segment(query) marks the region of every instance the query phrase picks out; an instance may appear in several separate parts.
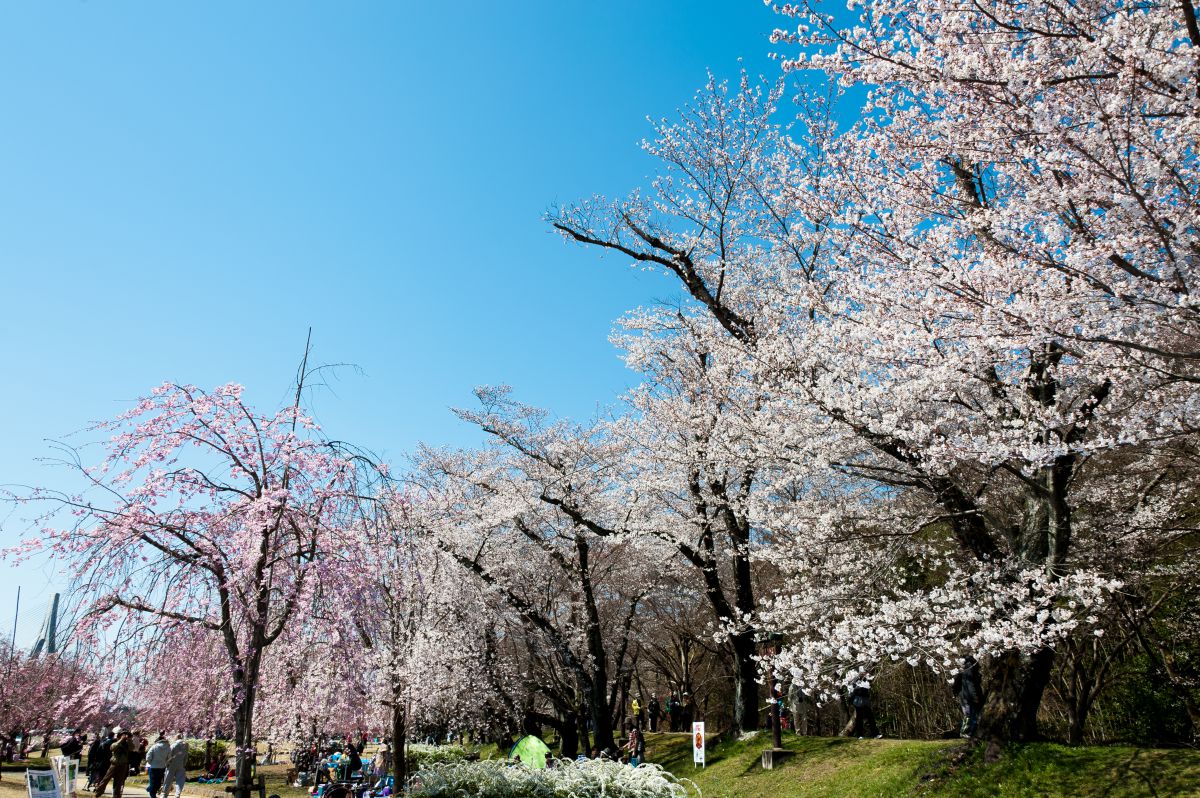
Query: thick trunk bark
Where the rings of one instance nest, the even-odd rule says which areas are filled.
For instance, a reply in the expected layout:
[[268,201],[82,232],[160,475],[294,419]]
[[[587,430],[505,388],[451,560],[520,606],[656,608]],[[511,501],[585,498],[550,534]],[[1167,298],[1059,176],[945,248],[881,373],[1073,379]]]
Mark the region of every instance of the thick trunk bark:
[[584,604],[587,615],[587,635],[588,651],[592,661],[590,678],[589,703],[593,717],[595,744],[602,749],[614,747],[613,730],[607,692],[608,679],[607,672],[607,657],[598,608],[595,598],[590,573],[590,549],[585,538],[581,535],[576,538],[580,583],[583,590]]
[[405,785],[408,777],[406,751],[406,721],[404,708],[401,702],[393,703],[391,719],[392,753],[392,773],[394,781],[394,794],[403,794]]
[[587,716],[581,712],[576,715],[577,733],[581,746],[581,750],[590,757],[592,745],[591,746]]
[[757,667],[753,658],[755,651],[753,636],[747,632],[730,637],[735,659],[734,728],[735,734],[756,730],[759,726],[759,696],[757,678]]
[[559,756],[565,759],[574,760],[579,753],[579,740],[577,719],[573,717],[567,717],[562,719],[558,727],[560,738]]
[[1089,708],[1085,706],[1080,707],[1072,705],[1068,705],[1068,716],[1069,720],[1068,731],[1068,743],[1071,745],[1082,745],[1083,742],[1086,719]]
[[[594,745],[602,751],[609,748],[615,748],[615,742],[613,734],[613,727],[604,682],[594,678],[590,686],[589,703],[593,725],[593,733]],[[599,670],[599,674],[603,674],[604,670]]]
[[251,798],[256,756],[252,725],[256,698],[257,678],[247,678],[239,686],[237,693],[242,699],[235,709],[235,745],[236,749],[234,798]]
[[994,658],[986,691],[986,701],[983,708],[978,729],[979,736],[991,742],[1030,741],[1038,738],[1037,715],[1045,689],[1048,684],[1054,660],[1053,649],[1043,648],[1026,657],[1014,650],[1006,651]]

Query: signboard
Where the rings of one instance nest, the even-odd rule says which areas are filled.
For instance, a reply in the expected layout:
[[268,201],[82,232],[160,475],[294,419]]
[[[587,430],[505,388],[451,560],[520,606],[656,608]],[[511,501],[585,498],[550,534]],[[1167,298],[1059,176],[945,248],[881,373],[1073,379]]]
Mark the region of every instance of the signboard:
[[62,798],[76,798],[76,785],[80,760],[61,756],[51,757],[52,764],[57,775],[58,782],[61,790]]
[[26,771],[28,798],[61,798],[57,776],[54,770],[30,770]]
[[705,726],[704,722],[693,722],[692,727],[692,733],[693,759],[694,763],[704,767],[705,765]]

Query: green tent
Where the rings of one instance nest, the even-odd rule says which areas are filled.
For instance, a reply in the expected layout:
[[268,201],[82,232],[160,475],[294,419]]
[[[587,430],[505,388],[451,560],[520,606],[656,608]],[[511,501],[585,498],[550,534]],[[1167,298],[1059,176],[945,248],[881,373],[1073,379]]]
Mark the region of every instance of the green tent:
[[551,753],[548,747],[539,737],[532,735],[526,735],[516,742],[510,752],[510,758],[517,758],[527,767],[531,769],[544,769],[546,765],[546,758]]

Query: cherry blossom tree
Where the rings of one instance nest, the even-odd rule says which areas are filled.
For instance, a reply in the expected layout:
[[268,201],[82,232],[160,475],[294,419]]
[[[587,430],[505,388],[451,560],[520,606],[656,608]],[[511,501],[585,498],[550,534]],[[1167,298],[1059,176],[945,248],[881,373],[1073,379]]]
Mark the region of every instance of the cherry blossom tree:
[[343,598],[360,652],[355,666],[371,675],[365,702],[375,710],[392,741],[393,773],[397,783],[407,782],[406,741],[415,732],[489,734],[510,725],[514,711],[512,700],[514,674],[497,655],[495,631],[499,618],[478,583],[423,532],[422,513],[405,494],[390,489],[365,516],[357,554],[345,562],[345,576],[334,591]]
[[514,402],[505,388],[477,390],[483,408],[478,411],[458,411],[461,417],[479,426],[495,444],[480,451],[421,450],[415,475],[429,530],[447,554],[501,598],[540,642],[529,654],[536,659],[541,651],[564,666],[570,676],[557,691],[552,682],[539,684],[542,694],[554,704],[555,715],[542,718],[554,721],[564,739],[564,755],[573,755],[585,717],[591,717],[593,744],[602,749],[613,747],[614,715],[621,712],[613,675],[624,670],[630,636],[639,603],[652,584],[644,556],[633,547],[636,536],[629,531],[638,510],[636,504],[620,502],[612,486],[620,481],[621,445],[598,430],[545,423],[545,413]]
[[[74,574],[80,593],[91,598],[91,610],[80,633],[98,647],[120,637],[127,652],[140,652],[144,642],[209,635],[218,639],[228,679],[223,694],[234,720],[238,794],[248,795],[254,757],[253,723],[264,659],[303,607],[309,606],[328,555],[341,547],[356,503],[356,459],[321,435],[318,427],[300,411],[303,368],[294,404],[270,416],[257,413],[243,401],[241,385],[226,385],[209,392],[190,385],[164,384],[112,421],[96,425],[95,431],[108,433],[104,458],[95,467],[72,461],[89,489],[74,496],[38,491],[33,496],[70,511],[74,520],[66,525],[58,512],[46,517],[40,536],[27,542],[25,549],[46,549]],[[177,669],[175,679],[187,678]]]
[[47,742],[55,729],[66,727],[86,727],[100,718],[104,712],[108,686],[97,669],[88,666],[72,655],[64,653],[32,655],[18,651],[5,653],[0,659],[0,673],[4,673],[4,682],[0,690],[0,711],[3,715],[3,728],[45,733]]
[[622,488],[654,509],[640,531],[668,545],[699,582],[715,630],[719,629],[732,654],[734,669],[733,724],[738,731],[759,727],[758,652],[753,616],[757,608],[758,582],[753,564],[756,550],[767,542],[754,534],[751,517],[765,471],[775,467],[771,455],[764,457],[760,436],[745,433],[756,424],[768,394],[757,387],[741,353],[722,339],[721,329],[710,317],[666,309],[630,315],[623,323],[624,333],[617,339],[627,353],[627,364],[642,374],[645,382],[627,396],[629,416],[613,426],[609,434],[627,442],[632,477]]
[[[649,200],[592,201],[558,211],[551,220],[568,237],[672,274],[729,340],[723,356],[764,390],[740,432],[771,452],[776,464],[750,517],[779,544],[766,552],[793,576],[793,590],[763,614],[762,624],[791,634],[781,658],[808,685],[867,681],[876,663],[906,658],[947,673],[966,651],[989,657],[991,682],[982,731],[996,739],[1030,737],[1060,641],[1096,630],[1094,612],[1133,575],[1114,568],[1111,542],[1161,549],[1188,533],[1152,519],[1179,518],[1182,506],[1153,473],[1154,442],[1193,434],[1196,402],[1192,289],[1197,261],[1196,199],[1197,43],[1191,5],[1007,4],[959,8],[916,1],[865,4],[853,29],[811,5],[780,7],[801,23],[775,36],[802,49],[787,67],[818,69],[840,85],[863,84],[870,92],[861,122],[838,134],[826,101],[802,92],[799,124],[791,136],[772,126],[776,97],[744,82],[736,93],[712,83],[678,123],[661,123],[647,149],[664,167]],[[1152,475],[1144,481],[1121,478],[1132,459]],[[1115,500],[1132,487],[1138,501]]]

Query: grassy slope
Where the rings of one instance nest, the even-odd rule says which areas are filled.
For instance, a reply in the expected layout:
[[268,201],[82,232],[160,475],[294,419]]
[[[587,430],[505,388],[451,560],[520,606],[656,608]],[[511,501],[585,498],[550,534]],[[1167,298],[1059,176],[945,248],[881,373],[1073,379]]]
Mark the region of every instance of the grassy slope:
[[710,745],[706,769],[694,769],[688,735],[648,735],[648,758],[679,776],[693,780],[707,798],[865,798],[910,796],[926,798],[970,798],[988,796],[1040,796],[1130,798],[1137,796],[1200,796],[1200,752],[1109,747],[1073,748],[1048,743],[1012,749],[1000,763],[985,767],[976,754],[959,767],[949,768],[946,754],[958,745],[957,741],[907,741],[785,737],[785,747],[798,753],[781,768],[765,772],[758,761],[767,738]]

